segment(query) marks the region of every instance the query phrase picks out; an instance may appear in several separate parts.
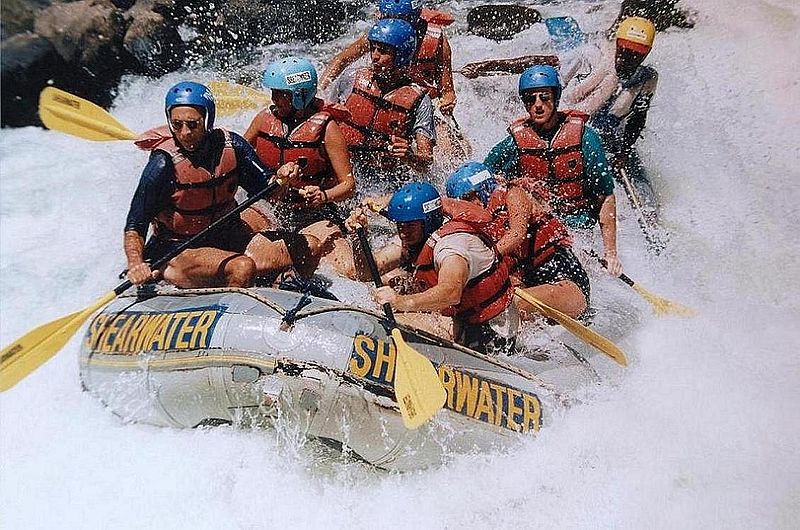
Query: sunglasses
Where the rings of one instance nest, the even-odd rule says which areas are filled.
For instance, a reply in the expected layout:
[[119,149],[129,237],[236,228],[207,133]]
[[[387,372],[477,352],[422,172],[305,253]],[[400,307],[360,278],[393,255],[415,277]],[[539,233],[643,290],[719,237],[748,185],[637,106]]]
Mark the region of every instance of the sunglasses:
[[171,122],[172,130],[179,131],[185,126],[189,128],[189,130],[193,131],[197,129],[201,125],[202,121],[200,120],[181,120],[173,119]]
[[522,95],[521,99],[526,105],[535,103],[537,98],[543,103],[547,103],[553,100],[553,95],[549,92],[538,92],[534,93],[527,93]]

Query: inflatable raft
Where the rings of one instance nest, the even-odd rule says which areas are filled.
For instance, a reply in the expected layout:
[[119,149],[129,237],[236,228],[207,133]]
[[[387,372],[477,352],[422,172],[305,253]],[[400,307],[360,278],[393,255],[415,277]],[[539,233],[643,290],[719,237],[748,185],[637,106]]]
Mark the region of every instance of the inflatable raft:
[[592,381],[590,370],[575,357],[560,358],[542,351],[523,358],[526,367],[483,355],[412,328],[400,326],[408,343],[432,361],[448,394],[445,406],[432,421],[416,431],[404,427],[393,392],[395,349],[383,326],[383,315],[361,308],[293,292],[265,288],[184,290],[161,288],[145,292],[132,290],[109,303],[91,320],[80,350],[80,373],[83,386],[123,420],[179,428],[226,424],[290,428],[302,435],[345,447],[373,465],[392,470],[410,470],[437,464],[448,454],[503,447],[520,436],[537,432],[569,401],[569,392]]

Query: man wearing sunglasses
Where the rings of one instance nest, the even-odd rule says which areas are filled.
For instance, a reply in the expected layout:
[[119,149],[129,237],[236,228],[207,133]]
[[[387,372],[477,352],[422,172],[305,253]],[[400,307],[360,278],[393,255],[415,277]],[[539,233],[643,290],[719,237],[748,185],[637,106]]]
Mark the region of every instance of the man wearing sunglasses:
[[340,124],[351,153],[360,193],[377,194],[390,194],[412,179],[426,176],[433,162],[433,149],[436,139],[432,101],[424,88],[412,81],[408,74],[416,44],[414,30],[408,22],[396,19],[380,19],[368,32],[371,66],[356,71],[344,103],[352,115]]
[[541,202],[549,205],[555,215],[571,228],[590,230],[599,222],[608,269],[615,277],[622,273],[622,266],[617,255],[616,226],[616,201],[614,195],[614,181],[601,140],[591,127],[586,126],[587,115],[575,111],[561,112],[557,110],[562,87],[557,71],[550,65],[536,65],[525,70],[519,79],[519,94],[528,114],[512,123],[508,129],[509,135],[491,150],[483,163],[494,173],[503,175],[509,180],[520,178],[527,179],[529,191]]
[[[171,88],[166,95],[165,108],[168,126],[155,128],[143,134],[136,142],[138,147],[152,152],[141,177],[130,207],[124,232],[124,248],[128,265],[128,280],[138,285],[150,280],[161,274],[166,281],[183,288],[222,286],[242,287],[252,285],[256,274],[256,263],[246,252],[254,234],[239,217],[217,230],[170,261],[162,271],[153,271],[148,263],[158,259],[204,229],[236,207],[235,195],[240,185],[250,196],[263,190],[274,175],[285,181],[293,182],[299,177],[299,167],[294,163],[286,164],[274,172],[263,165],[253,149],[241,136],[226,130],[214,128],[215,106],[213,95],[206,86],[192,82],[181,82]],[[145,239],[151,225],[154,233],[145,246]]]

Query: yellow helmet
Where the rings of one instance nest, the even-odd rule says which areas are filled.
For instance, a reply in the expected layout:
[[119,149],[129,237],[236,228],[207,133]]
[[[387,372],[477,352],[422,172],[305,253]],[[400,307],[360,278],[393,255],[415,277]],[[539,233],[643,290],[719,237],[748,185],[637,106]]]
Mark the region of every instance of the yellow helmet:
[[645,18],[639,17],[628,17],[621,22],[616,33],[617,44],[622,47],[630,49],[639,53],[646,54],[649,52],[654,40],[656,31],[653,22]]

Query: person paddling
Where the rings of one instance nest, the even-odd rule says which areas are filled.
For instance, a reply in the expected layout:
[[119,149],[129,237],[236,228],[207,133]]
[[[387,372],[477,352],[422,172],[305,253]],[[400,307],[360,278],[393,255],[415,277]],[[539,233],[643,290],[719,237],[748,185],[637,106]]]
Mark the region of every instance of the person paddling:
[[272,200],[277,206],[274,211],[278,221],[277,230],[265,231],[251,242],[264,250],[253,255],[270,262],[257,263],[259,269],[284,268],[293,265],[306,277],[315,269],[320,256],[341,233],[338,227],[343,219],[336,205],[351,197],[356,189],[346,141],[337,122],[350,116],[348,109],[341,105],[328,103],[317,97],[317,71],[307,58],[287,57],[271,63],[263,73],[262,87],[271,90],[272,105],[256,115],[243,136],[255,149],[261,161],[272,171],[288,161],[301,164],[301,176],[295,186],[286,186],[283,192],[273,195]]
[[538,65],[528,69],[520,76],[518,92],[528,113],[525,117],[515,120],[508,128],[509,135],[492,149],[483,162],[494,174],[502,174],[508,181],[520,178],[530,179],[528,187],[537,199],[548,205],[556,216],[571,228],[589,230],[599,222],[604,249],[604,256],[611,274],[617,276],[622,273],[622,265],[618,258],[617,245],[616,210],[613,173],[609,166],[601,140],[592,128],[586,125],[587,115],[573,111],[561,112],[557,110],[562,87],[557,71],[552,66]]
[[[448,197],[473,202],[487,209],[493,218],[491,234],[497,250],[506,259],[514,280],[520,284],[524,290],[546,304],[574,318],[581,316],[588,307],[590,294],[590,281],[584,269],[572,250],[572,242],[566,227],[533,197],[530,190],[535,188],[536,181],[522,178],[511,181],[508,185],[502,187],[487,166],[477,162],[469,162],[458,168],[446,181],[446,192]],[[520,299],[517,304],[524,318],[528,318],[536,312],[530,304]]]
[[[519,322],[519,314],[513,302],[513,292],[506,265],[492,245],[488,231],[492,218],[484,209],[465,201],[447,199],[444,204],[438,191],[428,183],[413,182],[405,185],[393,195],[385,211],[386,218],[396,223],[401,245],[385,245],[376,255],[379,272],[394,275],[389,285],[375,290],[374,297],[379,306],[388,302],[396,312],[437,312],[453,318],[453,335],[456,342],[488,354],[513,353]],[[355,242],[355,267],[360,278],[369,278],[360,244]],[[366,227],[367,220],[361,209],[356,209],[346,222],[351,228]]]
[[[135,143],[141,148],[152,152],[143,172],[131,203],[125,227],[124,248],[128,267],[127,278],[135,284],[141,284],[162,273],[165,280],[179,287],[190,288],[217,286],[250,286],[256,275],[255,261],[245,253],[253,234],[238,217],[229,225],[211,234],[170,261],[162,271],[152,271],[148,262],[156,260],[206,228],[237,206],[234,196],[240,185],[250,196],[264,189],[273,176],[291,182],[299,176],[299,167],[294,163],[286,164],[274,171],[265,167],[249,144],[240,136],[224,129],[214,128],[215,106],[213,93],[201,83],[180,82],[168,90],[165,100],[165,112],[168,125],[146,131]],[[150,225],[153,229],[153,234],[145,246],[145,241]]]
[[[421,8],[422,0],[380,0],[378,4],[380,18],[389,18],[403,20],[409,23],[414,30],[415,40],[413,54],[410,60],[409,74],[414,82],[426,88],[432,99],[439,99],[439,108],[443,113],[452,114],[457,100],[453,84],[451,56],[451,50],[444,27],[454,22],[453,17],[442,12]],[[364,34],[331,59],[320,81],[320,89],[324,90],[343,73],[345,69],[370,51],[369,34]]]
[[433,146],[436,140],[431,99],[424,88],[413,82],[408,74],[415,45],[414,30],[406,21],[391,19],[381,19],[368,32],[371,66],[357,70],[345,104],[352,116],[342,122],[341,127],[353,157],[359,189],[363,192],[391,193],[413,178],[428,175],[433,159]]

